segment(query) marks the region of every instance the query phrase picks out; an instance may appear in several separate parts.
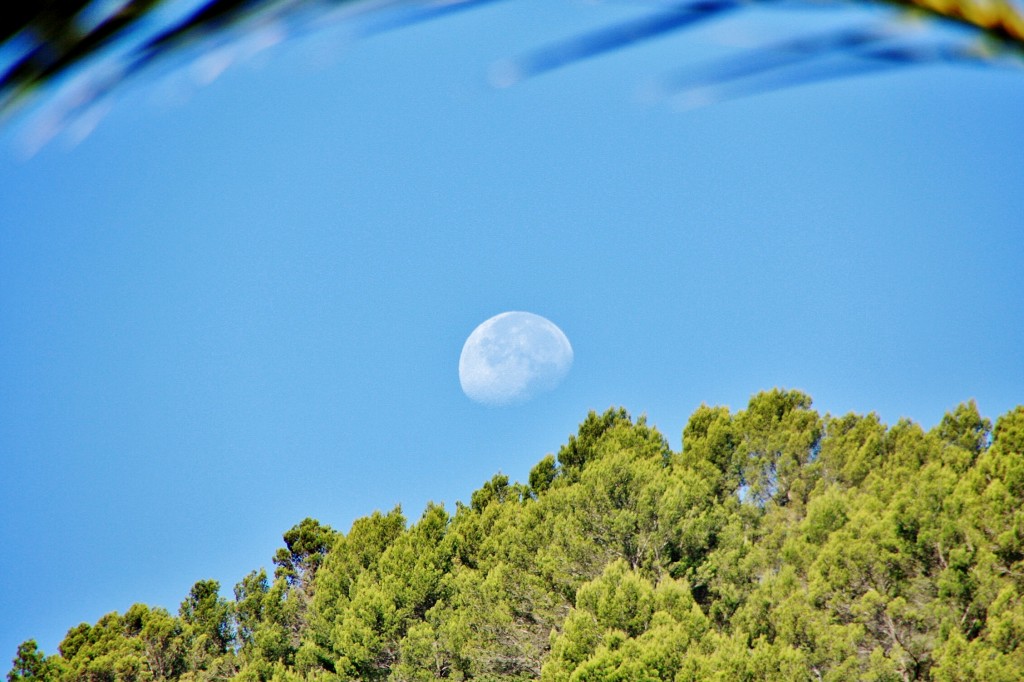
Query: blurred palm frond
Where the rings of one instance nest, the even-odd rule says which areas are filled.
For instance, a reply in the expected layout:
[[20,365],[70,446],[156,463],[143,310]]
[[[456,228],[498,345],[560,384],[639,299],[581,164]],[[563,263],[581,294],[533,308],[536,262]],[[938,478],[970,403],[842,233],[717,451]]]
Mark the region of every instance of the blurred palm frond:
[[[67,113],[68,117],[93,105],[136,75],[177,54],[206,51],[265,26],[283,27],[284,36],[305,33],[327,23],[348,22],[365,36],[506,0],[40,0],[16,3],[0,17],[0,116],[7,115],[33,96],[77,74],[86,73],[86,85]],[[675,92],[719,91],[713,99],[854,74],[927,63],[1024,64],[1024,14],[1009,0],[879,0],[895,10],[894,15],[909,14],[964,29],[964,36],[937,42],[910,42],[887,21],[867,28],[843,29],[758,47],[731,59],[669,76],[662,87]],[[682,30],[753,7],[793,5],[783,0],[690,0],[653,4],[641,17],[534,50],[505,63],[495,74],[495,84],[503,85]],[[872,0],[852,0],[831,5],[868,4]]]

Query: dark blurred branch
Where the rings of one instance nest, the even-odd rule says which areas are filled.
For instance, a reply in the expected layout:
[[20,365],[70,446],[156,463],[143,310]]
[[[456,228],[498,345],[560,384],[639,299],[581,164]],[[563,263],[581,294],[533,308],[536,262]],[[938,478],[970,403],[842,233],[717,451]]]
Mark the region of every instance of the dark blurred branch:
[[[309,18],[322,15],[360,21],[360,35],[371,35],[508,0],[208,0],[198,3],[189,14],[146,32],[149,17],[172,3],[161,0],[127,0],[105,16],[88,19],[106,5],[98,0],[41,0],[37,2],[17,2],[0,16],[0,56],[6,56],[6,64],[0,63],[0,117],[35,91],[60,81],[64,75],[88,68],[87,61],[121,47],[115,67],[96,77],[64,114],[69,119],[157,62],[214,41],[226,40],[264,21],[297,19],[287,26],[293,35],[313,25]],[[963,44],[914,45],[901,42],[902,37],[887,29],[848,29],[757,48],[734,59],[701,67],[682,80],[677,76],[668,81],[668,88],[680,91],[712,86],[742,94],[868,72],[928,63],[989,64],[1006,55],[1024,62],[1024,15],[1007,0],[878,0],[884,5],[969,29]],[[509,61],[496,80],[503,85],[678,32],[755,5],[762,6],[778,0],[694,0],[661,6],[642,17],[573,37]]]

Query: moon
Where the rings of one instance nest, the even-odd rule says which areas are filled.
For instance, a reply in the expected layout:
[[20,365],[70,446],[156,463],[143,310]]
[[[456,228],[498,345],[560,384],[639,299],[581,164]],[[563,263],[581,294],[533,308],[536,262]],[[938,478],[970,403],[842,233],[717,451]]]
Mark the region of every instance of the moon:
[[569,340],[559,327],[544,317],[529,312],[509,311],[492,317],[475,328],[464,343],[459,362],[459,376],[462,389],[471,400],[487,405],[502,406],[526,402],[537,395],[555,389],[566,376],[573,362],[573,351]]

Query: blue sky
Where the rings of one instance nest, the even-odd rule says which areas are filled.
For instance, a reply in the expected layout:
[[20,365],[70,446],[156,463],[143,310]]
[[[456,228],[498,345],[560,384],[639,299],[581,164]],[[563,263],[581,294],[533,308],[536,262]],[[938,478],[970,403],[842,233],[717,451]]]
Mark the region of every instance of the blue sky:
[[[9,661],[19,641],[32,637],[51,653],[68,628],[139,601],[175,610],[195,580],[217,578],[227,591],[250,570],[267,565],[285,530],[309,515],[344,531],[359,516],[400,504],[412,520],[431,499],[451,508],[499,470],[520,480],[592,410],[621,404],[661,428],[675,448],[688,415],[703,402],[741,409],[752,393],[777,386],[804,389],[822,412],[876,411],[889,423],[906,416],[930,429],[946,410],[971,397],[993,419],[1024,400],[1024,155],[1020,154],[1024,85],[1021,72],[935,67],[793,88],[688,111],[638,97],[648,79],[748,38],[850,15],[747,17],[580,64],[501,90],[486,84],[488,66],[528,48],[646,11],[646,6],[520,0],[344,45],[330,32],[285,45],[181,95],[181,73],[128,89],[93,133],[75,147],[57,141],[29,159],[18,158],[15,127],[4,130],[0,180],[0,536],[0,655]],[[503,310],[530,310],[557,323],[573,343],[575,365],[562,386],[523,405],[495,410],[473,403],[460,391],[457,367],[463,341],[479,323]]]

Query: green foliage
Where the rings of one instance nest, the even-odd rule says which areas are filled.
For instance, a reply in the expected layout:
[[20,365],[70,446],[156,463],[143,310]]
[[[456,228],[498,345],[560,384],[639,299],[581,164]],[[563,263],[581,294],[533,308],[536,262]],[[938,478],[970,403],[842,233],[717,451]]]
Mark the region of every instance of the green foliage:
[[973,400],[968,403],[959,405],[953,412],[945,415],[936,429],[939,438],[974,455],[979,454],[988,444],[991,427],[991,422],[987,419],[982,418],[978,412],[975,402]]
[[617,424],[630,424],[630,418],[626,410],[621,407],[617,409],[610,408],[599,417],[595,411],[590,411],[584,421],[580,424],[577,435],[570,435],[567,443],[560,448],[557,456],[558,462],[562,467],[568,470],[580,470],[590,459],[594,458],[596,445],[607,431]]
[[492,479],[484,484],[482,488],[472,493],[471,500],[471,506],[474,511],[481,512],[492,502],[502,503],[507,499],[511,491],[509,485],[509,478],[501,474],[496,474]]
[[548,490],[554,482],[557,475],[557,466],[554,455],[549,454],[543,458],[540,462],[531,469],[528,481],[531,492],[536,496],[541,494]]
[[800,492],[793,486],[798,482],[801,469],[815,456],[824,429],[818,414],[810,409],[811,397],[797,391],[783,391],[776,389],[769,392],[756,395],[751,400],[746,411],[737,414],[733,424],[739,438],[735,454],[746,496],[758,505],[764,505],[770,500],[782,505],[793,501],[794,494]]
[[30,639],[18,648],[7,682],[210,682],[238,677],[243,682],[321,682],[442,679],[587,681],[688,680],[1019,680],[1024,656],[1024,406],[990,423],[971,402],[960,405],[929,432],[906,420],[887,428],[876,415],[819,416],[801,392],[776,390],[754,396],[745,410],[700,406],[683,429],[682,452],[672,452],[661,433],[621,409],[589,414],[565,446],[535,465],[525,486],[497,473],[452,514],[432,503],[412,526],[398,509],[357,519],[345,535],[309,518],[289,530],[274,558],[274,580],[262,569],[249,573],[234,587],[234,601],[221,598],[217,581],[197,581],[175,615],[142,605],[69,630],[56,655],[46,657]]
[[226,653],[234,638],[230,617],[230,607],[226,600],[219,595],[220,583],[214,580],[203,580],[194,584],[188,596],[180,605],[179,614],[183,622],[190,627],[191,636],[198,642],[203,642],[195,647],[205,649],[212,655],[220,655]]
[[20,644],[10,670],[7,675],[8,682],[42,682],[49,679],[52,675],[52,667],[43,652],[39,650],[35,640],[30,639]]
[[326,554],[335,540],[336,534],[329,526],[322,525],[314,519],[307,518],[284,534],[285,548],[278,549],[273,560],[276,567],[275,578],[285,578],[290,585],[298,585],[304,587],[311,585],[314,577]]

